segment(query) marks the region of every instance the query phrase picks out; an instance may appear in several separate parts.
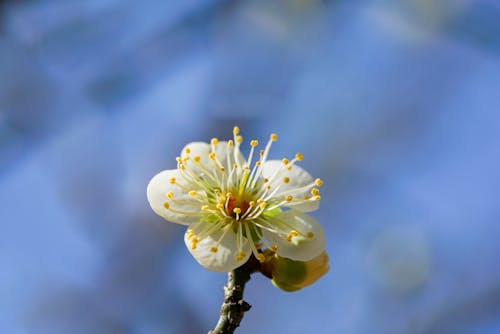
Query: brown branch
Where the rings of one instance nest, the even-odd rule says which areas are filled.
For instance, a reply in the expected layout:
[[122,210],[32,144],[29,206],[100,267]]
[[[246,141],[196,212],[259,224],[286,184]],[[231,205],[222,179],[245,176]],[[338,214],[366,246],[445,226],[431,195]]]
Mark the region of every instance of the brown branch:
[[251,308],[250,304],[243,300],[243,296],[245,285],[250,279],[250,275],[254,272],[258,270],[259,264],[257,260],[252,256],[244,265],[228,273],[228,281],[224,288],[224,301],[221,307],[220,316],[215,328],[207,334],[232,334],[240,324],[245,312]]

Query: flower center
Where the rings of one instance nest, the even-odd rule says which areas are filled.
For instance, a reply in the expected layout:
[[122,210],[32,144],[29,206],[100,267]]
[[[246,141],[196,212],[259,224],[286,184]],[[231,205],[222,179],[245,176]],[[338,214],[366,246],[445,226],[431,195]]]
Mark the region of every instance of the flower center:
[[228,214],[234,218],[234,219],[239,220],[247,211],[250,207],[250,203],[245,199],[240,200],[240,201],[236,198],[230,198],[228,202],[227,208]]

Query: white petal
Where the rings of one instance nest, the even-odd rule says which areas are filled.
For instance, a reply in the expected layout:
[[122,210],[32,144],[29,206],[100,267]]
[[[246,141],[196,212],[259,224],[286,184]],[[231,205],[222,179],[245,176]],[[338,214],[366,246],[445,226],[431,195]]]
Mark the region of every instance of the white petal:
[[[283,162],[278,160],[271,160],[264,163],[262,174],[264,178],[271,178],[279,168],[280,170],[270,184],[272,189],[274,189],[278,186],[280,187],[275,197],[275,201],[279,202],[285,199],[287,195],[292,195],[293,198],[302,200],[306,196],[311,196],[310,191],[313,187],[313,186],[297,191],[297,189],[311,184],[314,180],[310,174],[302,168],[294,164],[289,171],[288,167],[283,165]],[[304,212],[315,211],[319,206],[319,201],[312,200],[298,202],[292,201],[289,206],[290,208]],[[285,177],[289,179],[288,183],[282,182]]]
[[[211,171],[215,168],[219,168],[216,162],[210,159],[209,155],[212,151],[212,145],[204,142],[192,142],[184,147],[181,153],[181,158],[190,157],[190,160],[186,164],[187,167],[191,169],[194,173],[199,174],[203,173],[203,171],[199,166],[199,164],[194,162],[192,159],[198,155],[200,158],[200,164],[204,166],[207,170]],[[227,168],[227,152],[229,149],[229,161],[231,166],[235,163],[234,156],[234,148],[228,148],[226,141],[220,141],[215,147],[215,152],[217,158],[224,168]],[[236,156],[238,165],[243,166],[246,161],[240,152]],[[186,153],[188,148],[191,153]]]
[[[191,241],[188,238],[188,232],[186,232],[184,240],[187,247],[191,254],[201,265],[207,269],[218,272],[228,272],[233,270],[246,263],[252,253],[248,240],[244,239],[241,250],[245,253],[245,256],[237,261],[236,259],[238,254],[236,235],[228,226],[228,230],[224,237],[218,245],[217,243],[224,231],[220,230],[213,234],[204,238],[197,243],[195,248],[193,249]],[[217,247],[217,251],[213,252],[211,247]]]
[[[171,222],[186,225],[196,222],[200,220],[201,208],[203,204],[195,200],[177,185],[170,183],[172,177],[176,178],[176,182],[184,185],[185,183],[178,170],[165,170],[154,176],[149,183],[147,189],[147,197],[151,207],[158,215]],[[165,208],[164,204],[165,202],[169,203],[170,208],[177,211],[184,211],[194,214],[185,214],[177,213]],[[173,201],[167,198],[167,192],[173,192]],[[176,200],[183,200],[182,204],[176,202]]]
[[[269,219],[272,225],[281,226],[286,223],[292,229],[300,233],[302,236],[293,237],[289,242],[286,237],[263,229],[264,236],[272,243],[278,246],[277,255],[299,261],[307,261],[318,256],[324,251],[325,245],[325,239],[322,227],[313,217],[295,210],[289,210],[281,213]],[[313,233],[313,237],[305,237],[309,233]]]

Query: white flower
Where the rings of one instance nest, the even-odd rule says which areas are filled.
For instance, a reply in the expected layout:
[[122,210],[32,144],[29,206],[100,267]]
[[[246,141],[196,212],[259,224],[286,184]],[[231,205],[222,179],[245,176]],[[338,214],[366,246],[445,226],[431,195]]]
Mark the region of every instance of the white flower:
[[239,127],[234,127],[234,141],[220,142],[214,137],[210,143],[196,142],[187,145],[177,159],[177,169],[163,171],[152,178],[147,189],[148,200],[153,210],[168,221],[189,226],[184,238],[189,251],[202,266],[213,271],[228,272],[244,264],[253,252],[258,261],[264,261],[264,256],[261,252],[261,248],[267,248],[276,252],[279,256],[299,261],[307,261],[320,255],[324,250],[325,239],[321,225],[312,217],[304,213],[318,208],[320,197],[318,188],[322,185],[321,179],[314,179],[304,170],[295,164],[303,159],[302,154],[297,153],[293,159],[267,160],[272,143],[277,140],[276,134],[272,134],[265,148],[258,152],[259,157],[258,161],[254,161],[254,154],[258,143],[255,139],[250,142],[250,152],[247,160],[241,155],[240,148],[243,139],[239,134]]

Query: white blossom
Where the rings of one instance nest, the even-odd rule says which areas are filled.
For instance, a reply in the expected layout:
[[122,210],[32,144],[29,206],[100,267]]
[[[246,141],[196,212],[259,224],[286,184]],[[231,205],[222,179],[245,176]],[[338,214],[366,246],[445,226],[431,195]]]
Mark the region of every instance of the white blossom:
[[323,182],[319,179],[314,179],[304,170],[295,164],[303,159],[303,154],[297,153],[293,159],[267,160],[273,142],[277,141],[277,134],[272,134],[264,149],[257,151],[258,143],[255,139],[250,142],[250,152],[246,160],[239,149],[243,140],[239,133],[239,127],[233,127],[234,139],[226,142],[213,138],[210,143],[196,142],[188,144],[177,158],[177,169],[163,171],[153,177],[147,188],[148,201],[154,211],[168,221],[189,226],[184,237],[187,247],[196,260],[207,269],[222,272],[228,272],[244,264],[252,253],[260,261],[264,261],[264,255],[260,252],[265,248],[270,249],[280,256],[299,261],[307,261],[320,255],[324,250],[325,239],[321,225],[312,217],[304,213],[318,209],[320,197],[319,188]]

